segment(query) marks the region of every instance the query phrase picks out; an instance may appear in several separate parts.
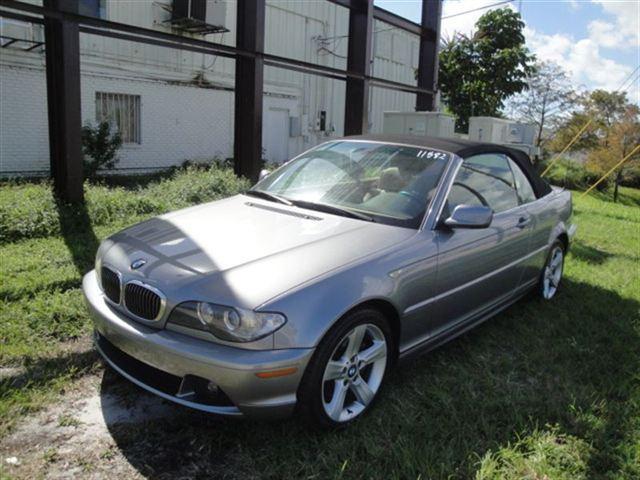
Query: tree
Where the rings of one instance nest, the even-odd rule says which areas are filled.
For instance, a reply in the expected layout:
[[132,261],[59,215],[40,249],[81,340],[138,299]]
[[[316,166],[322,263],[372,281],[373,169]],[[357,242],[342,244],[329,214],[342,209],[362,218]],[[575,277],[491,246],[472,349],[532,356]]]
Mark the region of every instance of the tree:
[[553,151],[562,151],[588,122],[590,124],[580,135],[568,151],[588,151],[607,145],[609,132],[613,125],[621,120],[628,105],[626,93],[622,92],[610,92],[603,90],[596,90],[582,94],[578,100],[580,111],[573,112],[570,117],[561,124],[554,137],[547,146]]
[[568,113],[577,106],[578,96],[572,87],[570,79],[566,72],[557,64],[552,62],[539,62],[534,65],[534,71],[527,76],[527,89],[511,98],[508,104],[507,110],[510,116],[523,122],[536,124],[537,129],[536,146],[541,147],[548,138],[551,131],[555,129],[562,120],[567,118]]
[[527,86],[526,78],[533,73],[532,63],[535,58],[526,47],[523,31],[524,26],[519,13],[506,8],[489,11],[480,18],[476,24],[477,31],[473,37],[459,35],[452,39],[445,41],[440,53],[439,85],[443,96],[449,108],[457,117],[457,128],[461,130],[468,129],[469,116],[498,116],[504,105],[504,100],[511,96],[524,90]]
[[[628,155],[640,144],[640,108],[633,104],[626,104],[621,112],[618,107],[601,109],[601,113],[612,115],[607,119],[612,122],[605,131],[599,146],[590,153],[587,162],[587,166],[601,175],[606,173]],[[618,167],[611,173],[614,184],[613,200],[617,203],[619,192],[619,186],[626,171],[640,164],[640,152],[638,152]],[[611,103],[599,104],[607,106],[611,107]]]
[[81,132],[83,155],[84,153],[84,170],[86,178],[95,178],[96,174],[99,169],[112,169],[119,160],[116,156],[117,151],[122,144],[122,140],[121,135],[117,132],[112,134],[109,122],[102,122],[95,127],[88,125],[83,126]]

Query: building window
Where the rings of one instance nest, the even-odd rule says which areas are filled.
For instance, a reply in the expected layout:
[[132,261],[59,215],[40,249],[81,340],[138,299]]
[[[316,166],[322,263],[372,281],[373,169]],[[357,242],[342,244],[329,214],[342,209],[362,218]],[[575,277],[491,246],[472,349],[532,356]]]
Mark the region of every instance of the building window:
[[78,13],[81,15],[99,18],[106,19],[106,0],[79,0],[78,9]]
[[134,95],[115,93],[96,92],[96,120],[98,123],[109,122],[114,130],[120,133],[123,143],[137,144],[141,144],[140,106],[141,104],[139,95]]

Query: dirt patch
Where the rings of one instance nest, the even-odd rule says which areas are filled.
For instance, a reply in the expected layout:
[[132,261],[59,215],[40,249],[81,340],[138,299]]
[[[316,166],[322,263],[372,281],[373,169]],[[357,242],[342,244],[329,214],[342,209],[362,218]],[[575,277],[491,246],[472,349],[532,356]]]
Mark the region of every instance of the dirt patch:
[[17,478],[143,478],[140,473],[119,450],[110,432],[113,428],[136,430],[142,423],[164,419],[171,419],[180,414],[183,409],[176,410],[176,406],[148,394],[114,377],[115,373],[108,371],[103,374],[87,376],[76,382],[58,402],[45,410],[23,420],[7,438],[0,440],[0,474]]

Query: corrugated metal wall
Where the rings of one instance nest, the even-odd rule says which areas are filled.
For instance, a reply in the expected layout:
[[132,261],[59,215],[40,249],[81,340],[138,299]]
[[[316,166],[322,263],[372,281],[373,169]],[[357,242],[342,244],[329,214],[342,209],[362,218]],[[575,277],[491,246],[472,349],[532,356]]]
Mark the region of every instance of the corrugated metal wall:
[[[142,131],[158,130],[161,138],[174,138],[177,144],[186,137],[195,142],[193,126],[197,121],[233,124],[228,97],[232,99],[235,69],[234,60],[91,35],[81,34],[82,75],[112,80],[112,93],[142,92]],[[265,50],[269,53],[345,70],[348,42],[348,10],[327,1],[267,0],[266,13]],[[300,134],[281,139],[287,143],[286,153],[292,156],[326,139],[343,135],[345,82],[268,66],[265,70],[265,120],[271,111],[280,120],[284,111],[301,125]],[[415,75],[418,53],[418,37],[375,20],[373,41],[372,68],[374,76],[416,85]],[[105,0],[106,19],[170,32],[171,1]],[[370,129],[375,132],[381,131],[383,110],[414,110],[415,95],[379,88],[372,88],[370,100]],[[120,167],[139,166],[141,159],[152,163],[155,154],[162,158],[161,165],[167,165],[166,149],[153,153],[158,147],[149,144],[147,134],[136,149],[124,150]],[[1,60],[0,82],[6,67],[25,66],[44,69],[44,49],[28,53],[4,50]],[[231,1],[227,3],[226,24],[231,32],[208,35],[206,39],[231,45],[235,44],[236,3]],[[3,21],[1,29],[28,38],[42,40],[41,27]],[[225,102],[194,102],[192,88],[220,88]],[[148,115],[151,101],[162,102],[161,90],[172,96],[164,102],[173,128],[160,118],[162,109],[152,108],[158,114]],[[217,155],[231,155],[229,138],[214,139]],[[203,149],[185,146],[183,155],[175,153],[174,163],[178,163]],[[169,84],[172,88],[148,90],[154,94],[145,95],[145,88],[150,89],[150,82]],[[226,135],[232,128],[210,128],[215,135]],[[326,116],[326,129],[319,131],[319,118],[322,111]],[[277,141],[269,130],[269,122],[265,121],[265,139]],[[95,98],[95,91],[83,92],[83,100],[88,102]],[[95,111],[95,106],[83,105],[83,112]],[[179,119],[175,115],[176,110],[192,118]],[[202,138],[202,145],[211,145],[212,137]],[[96,82],[83,80],[83,90]],[[34,156],[43,154],[40,144],[34,151]],[[218,112],[201,111],[219,106]],[[207,127],[194,130],[206,135]],[[26,92],[6,92],[19,97]],[[85,122],[96,120],[88,113]],[[280,126],[278,135],[282,136],[286,129]],[[36,141],[47,144],[46,137]],[[182,103],[189,104],[189,108],[181,108]],[[47,164],[40,159],[38,165]],[[39,0],[30,3],[42,4]]]

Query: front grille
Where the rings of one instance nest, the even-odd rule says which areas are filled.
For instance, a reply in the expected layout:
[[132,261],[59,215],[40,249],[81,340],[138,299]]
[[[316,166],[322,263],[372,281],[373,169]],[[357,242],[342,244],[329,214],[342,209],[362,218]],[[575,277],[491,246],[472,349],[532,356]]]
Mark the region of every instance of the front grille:
[[159,316],[162,305],[162,300],[160,296],[151,290],[137,283],[128,283],[125,288],[124,299],[126,307],[133,314],[141,318],[149,320],[155,320]]
[[120,279],[117,273],[112,270],[108,268],[103,266],[101,269],[101,278],[102,288],[104,292],[108,299],[115,303],[120,303],[120,294],[121,288]]

